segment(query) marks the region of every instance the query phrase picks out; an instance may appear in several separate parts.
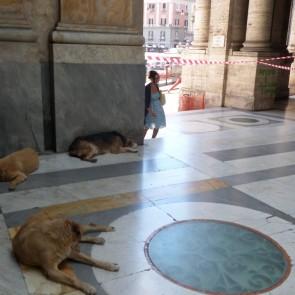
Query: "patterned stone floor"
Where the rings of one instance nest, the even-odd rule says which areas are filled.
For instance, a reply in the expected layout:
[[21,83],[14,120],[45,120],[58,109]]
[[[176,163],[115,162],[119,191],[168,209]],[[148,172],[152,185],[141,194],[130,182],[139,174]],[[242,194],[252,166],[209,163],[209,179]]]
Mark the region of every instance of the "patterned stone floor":
[[[222,295],[245,294],[290,295],[294,293],[295,281],[294,261],[295,257],[295,202],[294,193],[295,171],[295,119],[280,112],[245,112],[224,108],[210,109],[172,114],[167,117],[167,128],[161,130],[159,139],[145,141],[138,154],[102,155],[95,164],[87,163],[63,154],[42,155],[40,169],[14,192],[8,192],[6,184],[0,183],[0,295],[57,295],[64,294],[77,295],[82,293],[46,280],[38,270],[18,266],[11,254],[11,245],[9,235],[13,235],[16,228],[29,216],[42,208],[52,215],[64,214],[81,223],[92,222],[110,224],[116,227],[116,232],[100,234],[107,240],[104,246],[82,245],[82,250],[94,257],[119,263],[121,268],[117,274],[74,263],[70,264],[80,278],[95,286],[99,295],[158,295],[217,294]],[[189,220],[214,221],[217,225],[230,224],[253,231],[260,237],[259,242],[248,236],[249,248],[240,251],[248,255],[234,252],[238,244],[222,229],[218,235],[209,229],[201,234],[186,229],[179,231],[180,237],[173,240],[176,246],[170,249],[166,244],[167,238],[159,241],[161,251],[153,253],[167,273],[161,273],[146,254],[145,250],[151,237],[161,229],[174,224],[182,223]],[[222,269],[234,268],[238,279],[230,271],[220,274],[213,265],[218,265],[222,252],[232,263]],[[210,290],[204,276],[196,276],[200,269],[216,282],[214,289]],[[273,252],[272,246],[267,246],[267,241],[273,243],[278,253]],[[189,263],[187,254],[191,256],[195,263]],[[211,243],[209,248],[204,250],[206,241]],[[193,288],[187,287],[187,282],[193,284]],[[172,252],[180,255],[167,255]],[[177,231],[168,236],[176,235]]]

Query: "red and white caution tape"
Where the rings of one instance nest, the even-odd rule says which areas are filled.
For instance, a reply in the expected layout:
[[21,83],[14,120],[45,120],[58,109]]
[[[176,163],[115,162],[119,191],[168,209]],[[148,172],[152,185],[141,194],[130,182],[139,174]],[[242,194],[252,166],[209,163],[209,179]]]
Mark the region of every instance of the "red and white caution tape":
[[258,61],[259,64],[263,64],[263,65],[271,67],[285,70],[290,71],[291,71],[295,70],[295,67],[282,66],[274,64],[267,63],[260,61]]
[[[203,64],[205,65],[224,64],[232,65],[237,64],[242,64],[257,63],[261,64],[275,68],[287,70],[295,70],[295,67],[293,67],[281,66],[269,63],[267,62],[274,61],[292,59],[293,59],[293,56],[276,57],[270,58],[261,59],[257,61],[253,60],[247,60],[227,61],[223,61],[199,59],[187,59],[179,57],[172,57],[161,55],[148,55],[147,57],[148,61],[152,61],[163,62],[176,65],[196,65]],[[151,63],[147,62],[148,66]]]

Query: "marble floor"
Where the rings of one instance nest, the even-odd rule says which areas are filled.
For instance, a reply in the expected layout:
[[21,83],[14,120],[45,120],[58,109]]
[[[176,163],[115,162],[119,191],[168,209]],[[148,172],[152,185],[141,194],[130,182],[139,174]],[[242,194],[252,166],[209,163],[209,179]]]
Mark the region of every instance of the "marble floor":
[[117,231],[99,234],[107,240],[104,246],[81,245],[82,251],[98,259],[120,263],[120,272],[109,272],[81,264],[69,262],[69,271],[75,271],[79,278],[95,286],[98,295],[187,295],[191,294],[236,295],[264,294],[269,295],[293,295],[295,287],[295,198],[294,193],[295,171],[295,118],[280,111],[247,112],[226,108],[214,108],[180,113],[167,112],[167,128],[161,130],[158,139],[146,141],[137,154],[102,155],[95,164],[80,161],[65,154],[49,154],[41,156],[40,169],[13,192],[8,192],[6,183],[0,183],[0,295],[77,295],[82,293],[71,288],[47,280],[38,270],[18,265],[12,255],[10,238],[18,227],[26,218],[42,209],[53,216],[63,214],[81,223],[93,222],[115,226]]

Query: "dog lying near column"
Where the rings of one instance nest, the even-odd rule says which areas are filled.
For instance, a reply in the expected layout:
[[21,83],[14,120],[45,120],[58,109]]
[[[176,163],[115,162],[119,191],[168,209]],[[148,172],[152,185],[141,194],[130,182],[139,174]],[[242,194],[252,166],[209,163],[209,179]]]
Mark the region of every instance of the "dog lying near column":
[[0,181],[5,182],[9,182],[9,190],[15,190],[16,186],[20,183],[26,180],[28,175],[38,169],[39,165],[39,160],[38,153],[34,150],[30,148],[26,148],[21,150],[20,150],[6,156],[0,159]]
[[79,242],[93,243],[101,245],[105,242],[103,238],[98,237],[83,236],[88,232],[109,232],[115,229],[112,227],[92,224],[86,225],[82,225],[61,217],[49,217],[44,214],[39,213],[28,220],[20,229],[12,241],[12,245],[13,251],[18,261],[23,264],[28,266],[39,267],[48,278],[56,282],[68,285],[80,290],[88,295],[92,295],[96,294],[96,289],[92,286],[84,282],[80,281],[76,275],[65,272],[60,269],[60,264],[67,259],[71,259],[83,263],[110,271],[118,271],[120,267],[116,264],[97,260],[80,252],[79,247]]
[[73,157],[77,157],[82,160],[92,162],[96,162],[97,160],[93,158],[97,155],[108,153],[118,154],[119,153],[133,152],[134,153],[138,152],[136,143],[130,139],[115,131],[105,132],[84,136],[79,137],[75,139],[72,143],[69,148],[69,155]]

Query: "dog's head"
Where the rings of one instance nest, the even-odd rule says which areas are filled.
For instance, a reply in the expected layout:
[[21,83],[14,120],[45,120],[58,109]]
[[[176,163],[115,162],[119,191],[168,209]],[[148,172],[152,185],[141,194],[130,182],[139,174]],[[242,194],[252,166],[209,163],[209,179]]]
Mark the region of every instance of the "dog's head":
[[129,138],[127,138],[126,141],[126,147],[136,148],[137,147],[137,143],[131,139]]

